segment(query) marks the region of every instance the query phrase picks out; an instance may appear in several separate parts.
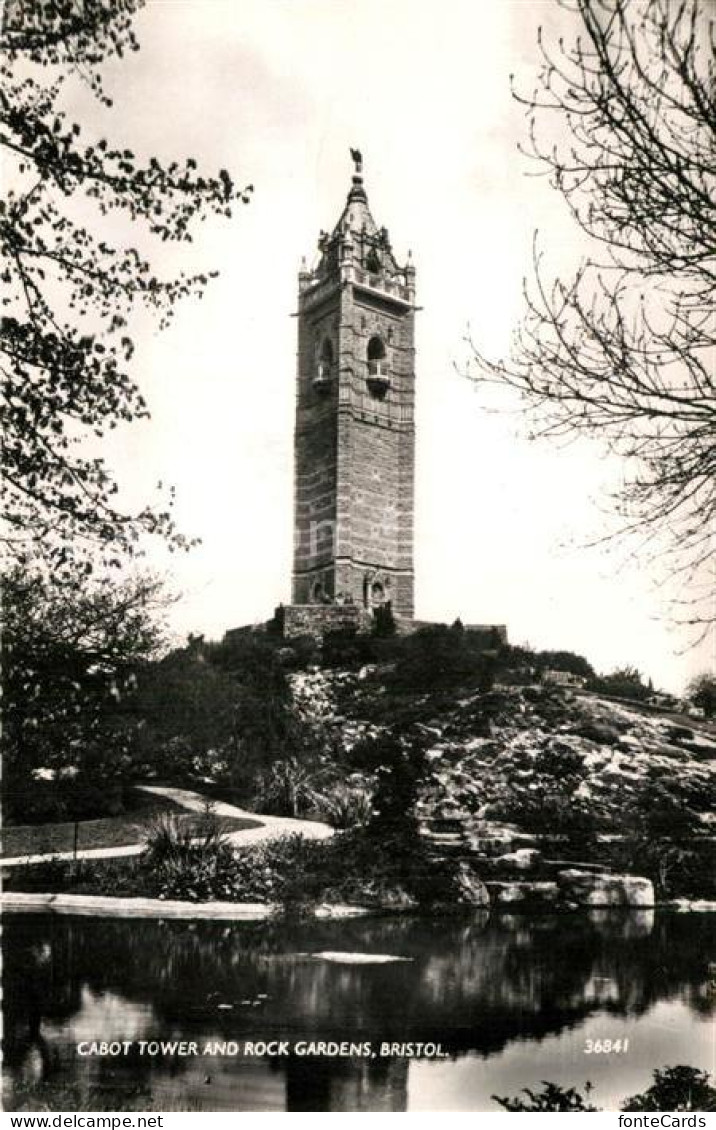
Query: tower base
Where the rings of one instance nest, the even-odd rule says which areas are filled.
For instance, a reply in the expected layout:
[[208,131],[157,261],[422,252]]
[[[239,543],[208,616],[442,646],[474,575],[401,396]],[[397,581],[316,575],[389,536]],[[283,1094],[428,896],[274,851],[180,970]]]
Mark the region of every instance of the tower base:
[[[250,625],[226,631],[225,639],[258,631],[263,632],[288,640],[309,637],[321,643],[325,637],[337,633],[369,634],[374,630],[375,619],[372,613],[354,604],[291,604],[277,606],[271,620],[258,625]],[[466,630],[484,635],[486,647],[498,647],[508,642],[506,625],[479,625],[465,624]],[[435,626],[432,622],[393,615],[397,635],[408,635],[420,629]]]

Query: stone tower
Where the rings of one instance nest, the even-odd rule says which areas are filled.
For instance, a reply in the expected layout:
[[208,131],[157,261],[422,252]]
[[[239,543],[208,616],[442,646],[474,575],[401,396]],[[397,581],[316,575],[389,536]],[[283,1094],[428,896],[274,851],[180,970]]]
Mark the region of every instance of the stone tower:
[[345,207],[333,231],[319,236],[319,263],[315,271],[302,270],[299,275],[297,386],[295,441],[295,480],[293,605],[351,606],[369,615],[379,606],[389,605],[397,618],[411,620],[414,612],[413,527],[414,495],[414,352],[415,272],[410,262],[399,268],[386,229],[373,221],[364,187],[361,154],[353,150],[354,172]]

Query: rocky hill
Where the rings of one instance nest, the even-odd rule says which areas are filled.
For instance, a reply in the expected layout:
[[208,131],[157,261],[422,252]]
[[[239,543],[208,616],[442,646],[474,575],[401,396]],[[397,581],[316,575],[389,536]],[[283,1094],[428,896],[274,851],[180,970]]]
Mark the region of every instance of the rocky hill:
[[[498,902],[551,901],[585,884],[584,874],[647,876],[661,897],[713,898],[716,774],[716,731],[709,724],[561,688],[496,686],[486,693],[473,689],[416,694],[394,689],[383,667],[367,667],[358,672],[313,670],[292,675],[293,696],[300,713],[324,732],[329,747],[348,754],[362,742],[389,732],[419,744],[427,765],[416,806],[423,835],[437,853],[460,856],[478,868]],[[367,776],[356,771],[349,776],[355,787],[371,788]],[[648,902],[649,894],[629,901]]]

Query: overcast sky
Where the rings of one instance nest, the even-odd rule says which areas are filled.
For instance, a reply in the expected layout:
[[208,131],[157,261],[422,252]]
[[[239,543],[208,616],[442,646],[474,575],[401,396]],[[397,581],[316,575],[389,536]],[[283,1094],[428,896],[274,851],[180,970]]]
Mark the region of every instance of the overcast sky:
[[[602,670],[633,663],[658,684],[675,690],[709,662],[709,645],[678,655],[685,642],[660,618],[665,594],[647,561],[580,547],[603,528],[607,490],[620,481],[621,467],[587,442],[560,450],[529,442],[521,417],[488,411],[495,405],[459,374],[468,355],[464,342],[467,325],[484,352],[505,352],[520,313],[522,276],[528,274],[535,228],[550,271],[569,270],[583,250],[561,199],[516,151],[524,132],[523,110],[510,98],[510,73],[528,90],[535,75],[537,23],[556,28],[555,0],[421,0],[151,0],[136,22],[142,51],[107,68],[107,85],[116,105],[104,111],[80,88],[74,110],[97,133],[141,153],[167,158],[194,156],[208,173],[225,166],[239,183],[254,183],[254,199],[232,219],[197,227],[194,247],[166,250],[154,261],[163,273],[194,265],[221,271],[201,301],[181,305],[170,329],[158,334],[148,319],[138,321],[134,374],[150,402],[152,421],[129,426],[106,450],[131,498],[142,502],[158,479],[176,484],[178,524],[203,542],[190,556],[168,559],[183,600],[173,612],[176,629],[220,637],[227,628],[268,618],[277,602],[290,600],[296,280],[302,254],[312,261],[318,233],[336,223],[350,185],[349,146],[362,149],[366,187],[375,221],[388,227],[399,262],[413,249],[420,306],[417,331],[416,615],[427,620],[506,623],[511,641],[578,650]],[[168,561],[158,550],[151,559],[164,568]]]

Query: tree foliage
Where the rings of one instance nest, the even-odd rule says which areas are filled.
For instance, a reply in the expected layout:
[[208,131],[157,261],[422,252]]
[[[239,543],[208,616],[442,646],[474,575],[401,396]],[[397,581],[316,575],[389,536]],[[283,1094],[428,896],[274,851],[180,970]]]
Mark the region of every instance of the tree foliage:
[[541,63],[535,92],[514,94],[526,108],[529,128],[527,151],[563,197],[590,250],[574,275],[549,284],[537,249],[533,283],[526,287],[526,309],[509,357],[497,361],[487,358],[474,343],[474,380],[516,390],[533,420],[534,434],[553,438],[595,436],[626,461],[626,482],[618,497],[619,532],[638,532],[691,586],[692,595],[675,617],[694,626],[713,618],[710,592],[701,587],[716,510],[716,466],[712,296],[714,286],[716,233],[714,134],[716,91],[708,4],[703,0],[558,0],[574,20],[574,36],[551,44],[540,28]]
[[195,775],[213,775],[231,760],[236,751],[237,684],[233,678],[206,661],[202,640],[190,637],[188,645],[171,651],[146,667],[139,674],[136,696],[136,711],[141,723],[136,734],[136,765],[138,770],[150,775],[169,776],[178,780]]
[[658,898],[688,897],[693,898],[712,898],[716,888],[716,845],[705,822],[713,807],[713,785],[708,771],[681,777],[653,768],[625,801],[624,808],[626,835],[621,846],[621,867],[645,875],[653,881]]
[[[710,1076],[705,1072],[691,1066],[677,1065],[653,1071],[654,1083],[644,1092],[623,1100],[621,1111],[710,1111],[716,1109],[716,1090],[710,1083]],[[601,1109],[589,1104],[589,1095],[592,1089],[591,1084],[586,1083],[584,1096],[574,1088],[565,1088],[558,1084],[544,1082],[541,1091],[535,1092],[526,1088],[517,1097],[491,1097],[507,1111],[524,1112],[552,1111],[557,1112],[595,1112]]]
[[515,645],[505,644],[500,650],[498,657],[498,670],[507,671],[520,667],[527,667],[541,673],[547,670],[567,672],[586,679],[594,679],[595,673],[590,662],[582,655],[565,649],[551,650],[536,650],[528,644]]
[[711,1085],[709,1073],[683,1064],[654,1071],[654,1084],[644,1092],[626,1099],[620,1108],[624,1111],[716,1111],[716,1089]]
[[139,672],[160,651],[164,643],[162,617],[167,601],[160,582],[149,576],[135,576],[122,582],[99,579],[89,583],[81,570],[71,584],[66,570],[60,582],[17,568],[4,579],[4,627],[2,643],[3,687],[3,746],[4,792],[8,811],[21,821],[28,819],[43,782],[73,781],[78,789],[92,783],[106,790],[113,779],[120,780],[135,745],[136,717],[131,706]]
[[649,684],[645,683],[641,673],[635,667],[627,666],[593,679],[590,685],[592,689],[620,697],[643,701],[647,699],[651,692]]
[[708,719],[716,715],[716,676],[708,672],[704,672],[694,678],[690,684],[688,690],[689,699],[696,706],[701,708]]
[[[257,634],[249,633],[217,642],[204,642],[203,637],[191,637],[187,646],[172,651],[140,672],[135,706],[142,723],[136,743],[136,767],[180,780],[193,775],[207,776],[240,793],[243,801],[265,805],[300,793],[305,798],[317,779],[317,740],[312,726],[297,712],[277,646]],[[288,809],[296,807],[290,799]]]
[[458,619],[451,627],[440,624],[421,627],[407,636],[395,640],[392,650],[395,658],[394,669],[385,677],[389,687],[396,690],[425,691],[475,684],[486,691],[491,688],[493,680],[494,655],[501,642],[497,635],[493,641],[490,633],[466,630]]
[[147,415],[147,406],[128,368],[134,348],[129,321],[140,306],[153,310],[164,326],[179,298],[202,293],[208,274],[161,278],[137,247],[115,245],[116,216],[137,223],[136,239],[145,243],[190,241],[193,225],[211,214],[229,216],[236,200],[247,201],[249,189],[238,190],[225,169],[213,177],[201,174],[194,159],[164,164],[154,158],[143,162],[119,139],[113,143],[72,120],[63,106],[67,90],[84,81],[106,109],[113,104],[101,80],[103,64],[138,48],[131,21],[144,0],[10,0],[4,5],[0,33],[0,141],[7,192],[0,206],[0,235],[3,257],[2,334],[0,344],[4,397],[4,464],[6,536],[13,560],[26,560],[36,552],[56,570],[86,551],[88,560],[100,546],[106,560],[118,561],[145,532],[161,533],[174,544],[185,544],[174,528],[168,509],[147,508],[130,515],[117,503],[118,487],[106,462],[86,448],[87,437],[97,443],[115,427]]

